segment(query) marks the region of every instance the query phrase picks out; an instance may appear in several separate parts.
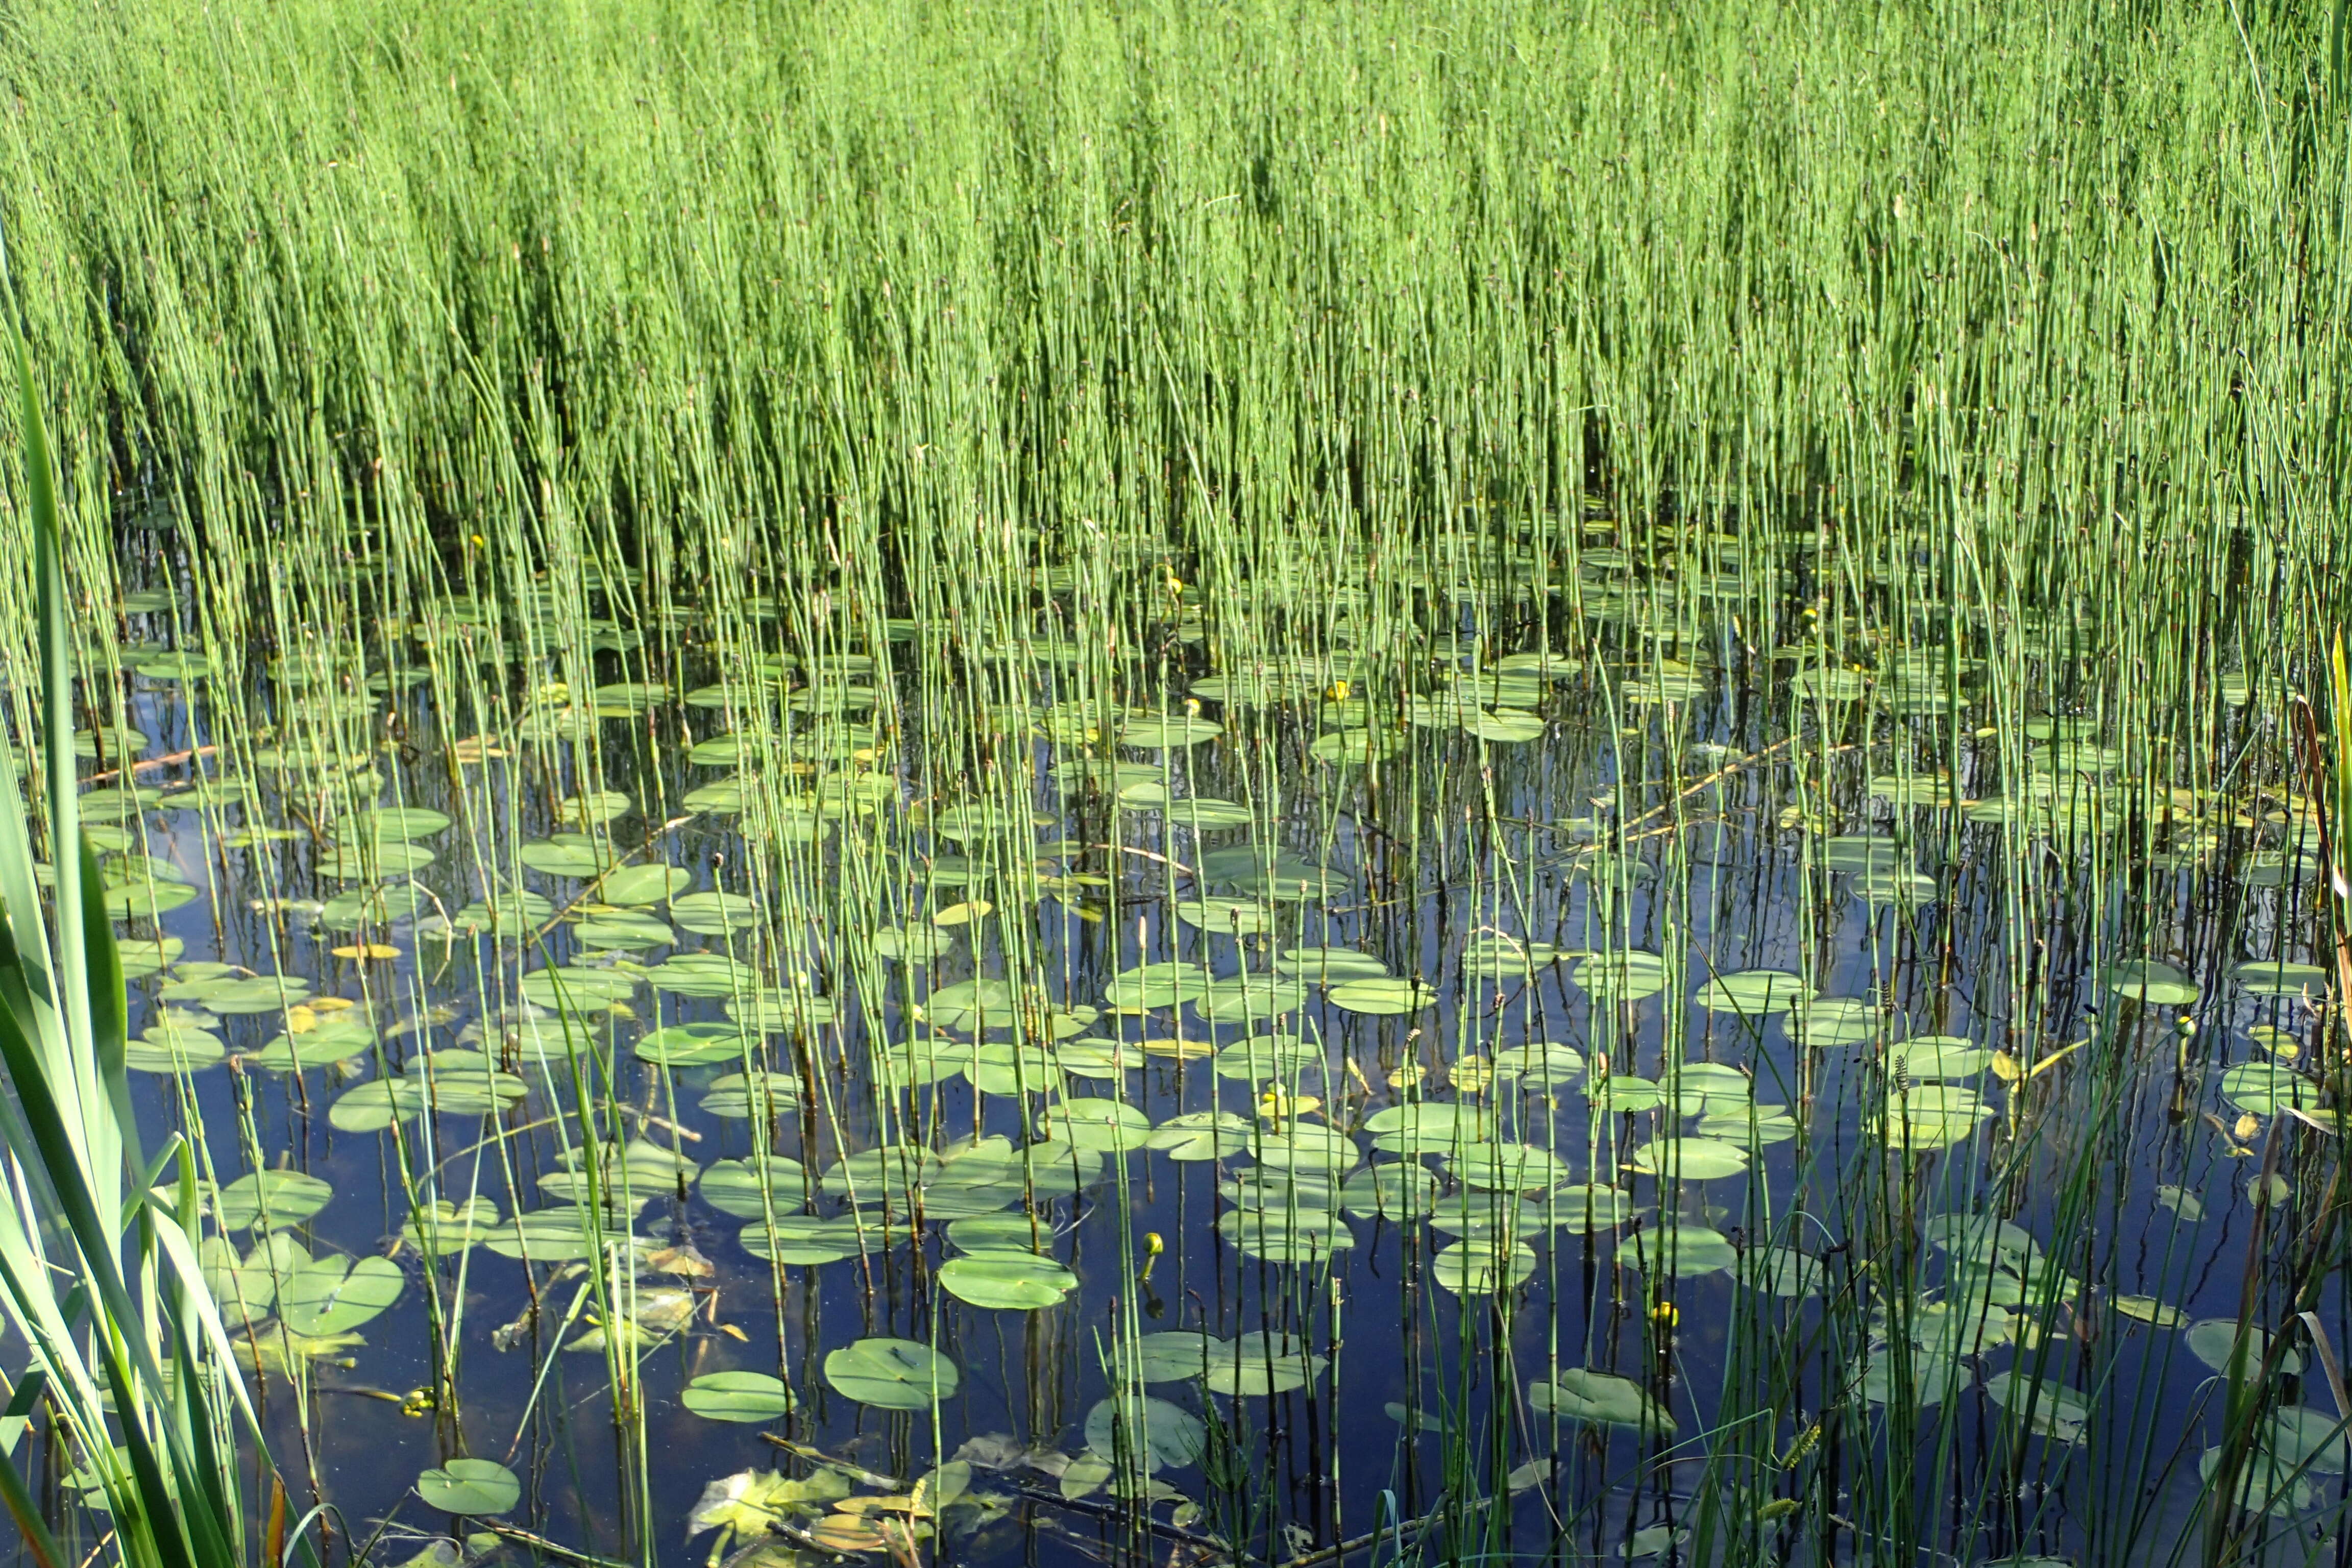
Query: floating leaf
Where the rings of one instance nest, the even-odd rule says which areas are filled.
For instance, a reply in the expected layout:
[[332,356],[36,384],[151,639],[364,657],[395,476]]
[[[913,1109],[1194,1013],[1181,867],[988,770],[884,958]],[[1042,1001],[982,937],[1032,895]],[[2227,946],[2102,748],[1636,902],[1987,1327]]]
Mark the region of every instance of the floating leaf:
[[688,1411],[709,1419],[733,1423],[754,1424],[772,1420],[789,1413],[794,1402],[790,1387],[773,1375],[752,1371],[725,1371],[700,1375],[691,1380],[681,1392],[680,1401]]
[[896,1410],[925,1410],[955,1394],[961,1383],[961,1372],[952,1361],[918,1342],[883,1337],[865,1339],[828,1353],[822,1367],[827,1382],[845,1397],[864,1405]]
[[2186,1314],[2153,1297],[2141,1295],[2126,1295],[2115,1298],[2115,1305],[2118,1312],[2126,1316],[2163,1328],[2179,1327],[2188,1321]]
[[1045,1258],[991,1252],[950,1258],[940,1268],[937,1277],[948,1292],[974,1306],[999,1310],[1037,1310],[1058,1304],[1077,1284],[1076,1276],[1062,1265]]
[[2109,967],[2101,977],[2105,988],[2118,995],[2151,1006],[2186,1006],[2197,1001],[2200,990],[2179,969],[2150,960],[2124,961]]
[[1123,1456],[1140,1457],[1144,1470],[1155,1470],[1163,1466],[1188,1467],[1198,1463],[1206,1447],[1206,1430],[1201,1420],[1181,1407],[1131,1387],[1092,1405],[1084,1425],[1086,1445],[1097,1456],[1116,1462]]
[[1437,988],[1419,980],[1392,978],[1376,979],[1346,980],[1331,986],[1326,995],[1329,1003],[1341,1010],[1366,1016],[1401,1016],[1423,1010],[1439,1000]]
[[514,1473],[494,1460],[463,1458],[448,1460],[444,1466],[425,1470],[415,1482],[417,1494],[428,1506],[454,1514],[484,1516],[506,1513],[517,1504],[521,1493],[520,1480]]
[[1672,1415],[1650,1396],[1639,1384],[1622,1376],[1573,1368],[1560,1370],[1553,1378],[1534,1380],[1528,1387],[1528,1406],[1538,1415],[1592,1425],[1630,1428],[1650,1436],[1672,1436],[1676,1428]]
[[596,889],[594,896],[606,904],[625,907],[648,906],[664,902],[691,886],[692,875],[684,869],[666,865],[640,865],[623,866],[606,874]]
[[1811,987],[1798,974],[1775,970],[1754,970],[1727,973],[1706,985],[1692,998],[1697,1006],[1712,1012],[1728,1013],[1749,1018],[1759,1018],[1798,1007],[1811,999]]
[[224,1229],[240,1229],[257,1226],[277,1228],[300,1225],[320,1212],[333,1196],[332,1185],[319,1178],[299,1171],[274,1170],[247,1173],[219,1191],[214,1201],[215,1214]]
[[383,1257],[373,1256],[357,1260],[331,1255],[305,1263],[280,1285],[278,1306],[281,1320],[299,1334],[325,1335],[342,1333],[362,1326],[392,1306],[404,1291],[405,1280],[397,1264]]
[[2002,1372],[1986,1379],[1983,1385],[1986,1395],[2005,1409],[2021,1413],[2033,1431],[2059,1442],[2072,1443],[2079,1439],[2090,1413],[2089,1402],[2082,1394],[2048,1380],[2033,1380],[2012,1372]]

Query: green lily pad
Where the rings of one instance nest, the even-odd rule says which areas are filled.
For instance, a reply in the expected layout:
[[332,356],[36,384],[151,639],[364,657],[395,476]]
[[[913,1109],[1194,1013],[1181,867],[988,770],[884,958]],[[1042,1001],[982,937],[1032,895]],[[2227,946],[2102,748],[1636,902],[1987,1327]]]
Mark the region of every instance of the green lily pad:
[[1918,1082],[1977,1078],[1990,1068],[1995,1053],[1961,1037],[1937,1035],[1916,1036],[1888,1048],[1888,1068]]
[[1357,1165],[1362,1158],[1360,1150],[1345,1130],[1319,1122],[1296,1120],[1275,1125],[1261,1126],[1251,1142],[1251,1152],[1259,1164],[1271,1170],[1319,1172],[1333,1177]]
[[1626,1223],[1636,1210],[1633,1193],[1605,1185],[1577,1185],[1562,1186],[1547,1199],[1555,1227],[1576,1235],[1589,1235]]
[[1508,1142],[1477,1142],[1447,1157],[1447,1173],[1472,1189],[1516,1193],[1549,1189],[1565,1181],[1570,1173],[1567,1163],[1550,1152],[1532,1145]]
[[1309,1071],[1320,1071],[1325,1062],[1321,1047],[1289,1034],[1250,1037],[1219,1049],[1213,1064],[1217,1077],[1246,1082],[1275,1080],[1291,1082]]
[[714,936],[751,928],[760,921],[760,905],[749,896],[712,890],[673,896],[670,908],[672,921],[681,929],[700,935]]
[[482,1242],[494,1233],[502,1221],[497,1204],[488,1196],[477,1195],[461,1204],[446,1200],[433,1200],[425,1210],[412,1212],[404,1222],[401,1234],[406,1242],[422,1249],[429,1243],[436,1256],[448,1256]]
[[1335,1251],[1353,1249],[1355,1237],[1337,1215],[1327,1208],[1301,1205],[1294,1207],[1255,1206],[1229,1210],[1218,1216],[1215,1229],[1224,1240],[1238,1247],[1248,1257],[1276,1264],[1309,1265],[1320,1262]]
[[1180,1113],[1156,1125],[1144,1142],[1147,1148],[1165,1152],[1171,1160],[1187,1163],[1216,1160],[1243,1152],[1254,1133],[1250,1121],[1231,1112],[1207,1110]]
[[548,839],[526,842],[517,848],[517,858],[522,866],[547,875],[576,879],[593,879],[603,868],[606,857],[606,847],[581,834],[558,834]]
[[717,1162],[701,1173],[697,1189],[705,1201],[721,1213],[740,1219],[764,1218],[771,1204],[779,1214],[798,1210],[805,1196],[805,1172],[800,1162],[774,1154],[757,1155]]
[[1628,1169],[1673,1180],[1712,1180],[1740,1173],[1748,1169],[1750,1152],[1741,1144],[1702,1135],[1680,1135],[1656,1138],[1632,1155],[1626,1163]]
[[696,1376],[680,1393],[680,1403],[689,1411],[707,1419],[742,1424],[756,1424],[772,1420],[789,1413],[795,1400],[788,1385],[772,1374],[751,1371],[725,1371]]
[[1142,1148],[1153,1127],[1147,1114],[1133,1105],[1108,1099],[1068,1100],[1048,1107],[1039,1121],[1039,1134],[1049,1140],[1099,1152],[1121,1152]]
[[352,837],[373,841],[410,840],[432,837],[450,828],[453,820],[443,812],[425,807],[401,805],[377,807],[359,814]]
[[1677,1427],[1672,1415],[1633,1379],[1571,1367],[1559,1372],[1553,1378],[1534,1380],[1528,1387],[1528,1405],[1535,1414],[1590,1425],[1628,1428],[1651,1436],[1672,1436]]
[[1123,1458],[1141,1459],[1141,1468],[1150,1472],[1164,1466],[1184,1468],[1197,1464],[1205,1450],[1206,1432],[1202,1420],[1179,1406],[1130,1387],[1097,1402],[1088,1412],[1084,1426],[1086,1447],[1101,1458],[1117,1463]]
[[1213,982],[1192,1002],[1196,1012],[1206,1020],[1229,1023],[1271,1018],[1303,1006],[1310,991],[1307,980],[1274,974],[1254,973]]
[[[2227,1374],[2232,1352],[2239,1342],[2239,1326],[2234,1321],[2216,1319],[2191,1323],[2183,1335],[2183,1342],[2197,1359],[2217,1373]],[[2249,1327],[2244,1337],[2244,1367],[2248,1376],[2256,1374],[2269,1352],[2270,1337],[2263,1330]],[[2300,1374],[2304,1364],[2300,1352],[2291,1348],[2282,1352],[2281,1369],[2291,1374]]]
[[1790,1020],[1792,1035],[1806,1044],[1830,1047],[1851,1047],[1876,1038],[1882,1014],[1868,1001],[1846,998],[1821,998],[1806,1002],[1791,1009]]
[[[518,1213],[482,1244],[488,1252],[518,1261],[527,1255],[533,1263],[583,1261],[595,1254],[585,1209],[569,1205]],[[607,1251],[625,1245],[639,1252],[647,1249],[643,1240],[629,1234],[627,1224],[615,1215],[604,1217],[599,1233]]]
[[1695,1005],[1712,1012],[1728,1013],[1749,1018],[1759,1018],[1799,1007],[1812,998],[1811,987],[1798,974],[1775,970],[1752,970],[1725,974],[1706,985],[1694,997]]
[[2037,1382],[2012,1372],[2002,1372],[1986,1379],[1983,1385],[1986,1395],[2001,1407],[2024,1415],[2032,1431],[2056,1441],[2071,1444],[2080,1438],[2090,1414],[2090,1404],[2084,1395],[2047,1378]]
[[1119,725],[1118,741],[1121,745],[1150,750],[1190,747],[1215,738],[1223,732],[1221,725],[1195,715],[1174,714],[1167,715],[1139,715],[1128,718]]
[[2320,966],[2278,960],[2263,960],[2239,963],[2229,972],[2247,994],[2264,997],[2324,996],[2330,981],[2329,972]]
[[2151,960],[2132,960],[2112,964],[2101,978],[2110,993],[2152,1006],[2186,1006],[2196,1002],[2200,991],[2179,969]]
[[394,1304],[404,1291],[405,1280],[397,1264],[386,1258],[373,1255],[356,1261],[331,1254],[300,1266],[280,1287],[278,1306],[281,1320],[298,1334],[326,1335],[345,1332],[362,1326]]
[[1264,1396],[1304,1386],[1325,1370],[1327,1358],[1309,1352],[1304,1342],[1294,1336],[1254,1331],[1240,1335],[1233,1342],[1213,1342],[1206,1386],[1213,1392],[1230,1395]]
[[570,796],[557,803],[556,818],[566,826],[576,829],[609,822],[627,815],[635,808],[628,795],[615,791],[591,791]]
[[406,876],[425,869],[436,861],[436,853],[424,846],[399,840],[338,845],[320,852],[315,866],[320,875],[345,880]]
[[816,1267],[848,1259],[861,1250],[857,1222],[848,1217],[819,1217],[787,1212],[780,1215],[772,1224],[749,1224],[739,1234],[739,1240],[748,1253],[777,1263],[803,1267]]
[[2288,1064],[2273,1060],[2257,1060],[2241,1064],[2222,1073],[2220,1085],[2222,1095],[2241,1110],[2260,1116],[2271,1116],[2286,1108],[2315,1105],[2318,1096],[2318,1086],[2295,1072]]
[[910,1411],[929,1409],[958,1392],[961,1375],[955,1363],[923,1344],[901,1339],[880,1337],[862,1340],[829,1353],[823,1363],[824,1377],[838,1392],[854,1402],[882,1408]]
[[1317,984],[1329,984],[1349,980],[1390,978],[1388,967],[1374,956],[1350,949],[1328,947],[1300,947],[1285,950],[1274,958],[1275,966],[1285,973],[1295,973]]
[[259,1226],[274,1229],[301,1225],[320,1211],[334,1194],[331,1184],[306,1173],[289,1170],[273,1170],[249,1173],[221,1188],[215,1200],[215,1213],[223,1229],[240,1229]]
[[640,865],[624,866],[608,873],[596,889],[595,896],[607,904],[625,907],[643,907],[662,903],[692,886],[692,873],[668,865]]
[[1637,951],[1600,952],[1589,956],[1578,964],[1573,975],[1574,983],[1601,1005],[1613,1005],[1643,999],[1664,991],[1668,977],[1664,961],[1656,954]]
[[1551,1088],[1577,1081],[1583,1077],[1587,1067],[1581,1055],[1570,1045],[1549,1042],[1531,1042],[1496,1051],[1491,1060],[1496,1079],[1517,1081]]
[[1046,1258],[991,1251],[951,1258],[940,1268],[937,1278],[949,1293],[971,1305],[997,1310],[1035,1310],[1057,1305],[1078,1283],[1076,1275],[1058,1263]]
[[480,1516],[503,1514],[516,1506],[522,1491],[518,1476],[494,1460],[464,1458],[448,1460],[444,1466],[425,1470],[415,1482],[417,1494],[428,1506],[453,1514]]
[[1517,1287],[1533,1276],[1538,1261],[1533,1250],[1505,1237],[1471,1238],[1443,1247],[1430,1261],[1430,1278],[1442,1288],[1457,1295],[1488,1295]]
[[220,1016],[243,1016],[280,1010],[307,1000],[311,992],[308,982],[294,976],[270,975],[240,978],[224,975],[184,980],[163,986],[158,994],[162,1001],[196,1006]]
[[1362,1217],[1401,1222],[1427,1215],[1437,1203],[1442,1182],[1427,1166],[1410,1160],[1372,1164],[1351,1173],[1339,1189],[1339,1200],[1347,1212]]
[[1643,1230],[1633,1238],[1636,1266],[1648,1273],[1655,1262],[1663,1262],[1663,1273],[1680,1279],[1737,1268],[1738,1253],[1723,1234],[1704,1226],[1685,1224],[1674,1226],[1670,1237],[1662,1230]]
[[636,1042],[632,1052],[640,1060],[672,1068],[684,1068],[723,1062],[740,1064],[748,1051],[756,1061],[761,1053],[759,1040],[747,1037],[741,1026],[733,1023],[705,1022],[672,1026],[646,1034]]
[[1403,1016],[1426,1009],[1440,998],[1437,988],[1419,980],[1402,978],[1345,980],[1330,987],[1326,996],[1330,1005],[1346,1012],[1376,1016]]

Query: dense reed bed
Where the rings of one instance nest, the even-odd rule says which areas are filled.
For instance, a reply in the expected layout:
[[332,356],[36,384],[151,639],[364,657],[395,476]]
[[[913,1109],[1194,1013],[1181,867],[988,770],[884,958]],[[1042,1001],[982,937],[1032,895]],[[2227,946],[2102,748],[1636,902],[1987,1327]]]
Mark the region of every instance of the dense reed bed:
[[[43,689],[30,549],[0,574],[8,747],[54,775],[70,721],[100,907],[118,925],[144,1144],[186,1150],[183,1220],[229,1347],[190,1342],[186,1382],[243,1468],[216,1500],[226,1552],[389,1563],[1163,1562],[1276,1568],[1495,1562],[2340,1562],[2347,1470],[2343,1137],[2352,700],[2342,660],[2349,34],[2341,5],[969,5],[26,3],[5,21],[7,259],[57,455],[79,640],[70,714]],[[90,1506],[103,1404],[46,1405],[21,1312],[0,1346],[5,1438],[63,1559],[165,1563]],[[32,539],[21,453],[8,453],[0,531]],[[23,797],[42,855],[67,822]]]

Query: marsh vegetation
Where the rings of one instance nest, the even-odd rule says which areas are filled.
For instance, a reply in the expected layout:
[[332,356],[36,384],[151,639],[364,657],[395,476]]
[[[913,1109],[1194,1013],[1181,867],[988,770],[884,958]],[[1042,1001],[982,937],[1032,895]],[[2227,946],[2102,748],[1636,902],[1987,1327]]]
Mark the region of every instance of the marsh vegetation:
[[27,835],[0,844],[15,1023],[1,1427],[27,1562],[184,1564],[1159,1563],[1294,1568],[1483,1563],[2338,1563],[2347,1492],[2344,1159],[2352,689],[2343,668],[2347,36],[2341,6],[1732,6],[859,5],[27,4],[7,18],[7,263],[35,410],[55,447],[57,552],[31,441],[5,454],[0,677]]

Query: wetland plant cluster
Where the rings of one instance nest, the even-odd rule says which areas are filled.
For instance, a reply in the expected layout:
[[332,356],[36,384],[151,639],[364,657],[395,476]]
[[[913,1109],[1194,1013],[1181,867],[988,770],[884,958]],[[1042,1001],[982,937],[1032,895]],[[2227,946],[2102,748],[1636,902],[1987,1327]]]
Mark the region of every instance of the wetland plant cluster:
[[0,814],[0,1049],[8,1074],[0,1481],[29,1563],[154,1564],[1169,1563],[2340,1563],[2347,1486],[2344,1159],[2352,689],[2342,659],[2349,27],[2343,5],[1740,4],[1705,7],[903,4],[25,0],[5,29],[7,261],[25,393],[0,512],[0,715],[22,811]]

